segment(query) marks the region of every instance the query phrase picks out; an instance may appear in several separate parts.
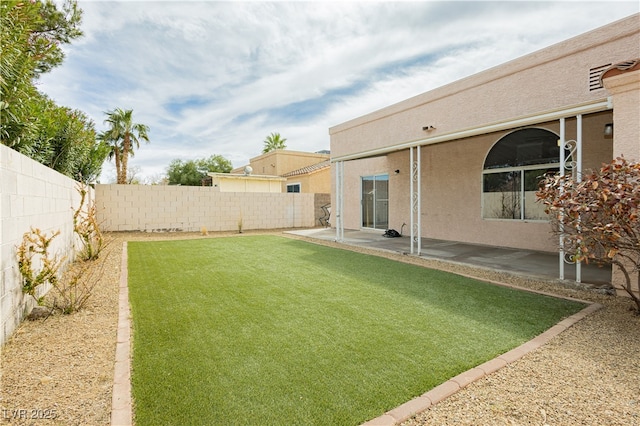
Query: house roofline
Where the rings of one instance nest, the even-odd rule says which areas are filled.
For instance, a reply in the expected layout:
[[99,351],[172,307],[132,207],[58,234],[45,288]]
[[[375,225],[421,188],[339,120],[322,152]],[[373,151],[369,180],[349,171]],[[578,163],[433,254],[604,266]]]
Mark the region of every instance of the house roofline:
[[609,110],[613,108],[612,100],[609,96],[608,98],[547,111],[547,112],[533,114],[520,117],[447,133],[437,136],[404,142],[390,146],[331,158],[331,162],[347,161],[367,158],[385,155],[394,152],[420,146],[431,145],[484,134],[556,120],[561,118]]

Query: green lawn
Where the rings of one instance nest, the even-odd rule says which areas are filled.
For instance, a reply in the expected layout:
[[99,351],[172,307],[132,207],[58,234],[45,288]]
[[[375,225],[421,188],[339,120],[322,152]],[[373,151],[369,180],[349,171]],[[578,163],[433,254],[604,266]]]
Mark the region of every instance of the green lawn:
[[233,424],[280,425],[357,425],[423,393],[454,376],[523,343],[584,306],[577,303],[509,289],[434,270],[276,236],[249,236],[181,241],[129,242],[129,282],[133,321],[133,391],[136,425],[229,425]]

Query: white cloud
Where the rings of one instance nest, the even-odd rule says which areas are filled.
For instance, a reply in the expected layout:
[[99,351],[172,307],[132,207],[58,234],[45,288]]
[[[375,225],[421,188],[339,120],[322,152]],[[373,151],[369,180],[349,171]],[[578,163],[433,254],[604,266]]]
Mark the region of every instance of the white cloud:
[[261,152],[263,139],[274,130],[286,137],[289,149],[314,151],[329,148],[329,127],[526,54],[637,12],[639,8],[635,2],[357,2],[171,2],[157,1],[97,2],[80,0],[85,36],[67,47],[67,59],[62,66],[42,78],[40,87],[60,104],[87,111],[101,130],[105,111],[118,107],[134,109],[134,120],[151,126],[151,144],[142,146],[131,161],[146,176],[161,174],[173,158],[194,159],[221,153],[239,167]]

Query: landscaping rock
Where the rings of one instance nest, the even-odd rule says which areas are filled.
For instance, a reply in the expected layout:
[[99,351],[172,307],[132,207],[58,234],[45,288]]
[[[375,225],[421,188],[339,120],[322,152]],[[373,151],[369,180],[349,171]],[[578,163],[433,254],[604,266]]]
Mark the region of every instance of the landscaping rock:
[[28,320],[33,321],[40,319],[44,319],[50,316],[52,312],[51,309],[44,306],[35,306],[31,311],[27,317]]

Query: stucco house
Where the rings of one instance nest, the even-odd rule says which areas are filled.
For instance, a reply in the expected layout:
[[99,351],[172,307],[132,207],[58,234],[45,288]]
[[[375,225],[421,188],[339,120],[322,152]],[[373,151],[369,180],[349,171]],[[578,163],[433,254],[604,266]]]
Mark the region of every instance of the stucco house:
[[209,172],[208,176],[214,191],[221,192],[257,192],[282,193],[282,185],[287,179],[278,176],[266,175],[255,175],[251,173],[217,173]]
[[[314,152],[316,153],[288,150],[275,150],[250,159],[249,166],[253,175],[276,176],[281,177],[281,192],[324,193],[331,193],[331,181],[330,154],[326,151]],[[231,175],[243,175],[246,166],[242,166],[231,171]]]
[[549,171],[591,170],[621,155],[631,160],[640,160],[640,15],[636,14],[626,18],[509,62],[330,128],[334,220],[337,240],[341,240],[344,229],[400,229],[404,223],[412,253],[420,254],[420,237],[544,251],[558,251],[558,240],[553,237],[541,206],[535,202],[535,189],[540,176]]

